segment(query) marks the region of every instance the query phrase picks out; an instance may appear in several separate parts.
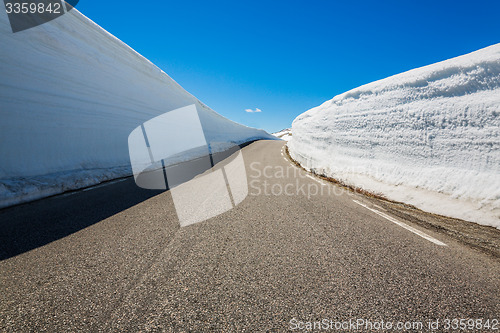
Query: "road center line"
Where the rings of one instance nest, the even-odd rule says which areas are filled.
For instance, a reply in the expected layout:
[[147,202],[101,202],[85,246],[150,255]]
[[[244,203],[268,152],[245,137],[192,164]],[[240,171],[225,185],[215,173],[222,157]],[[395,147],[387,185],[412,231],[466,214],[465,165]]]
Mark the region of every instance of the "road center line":
[[358,201],[353,199],[353,201],[359,205],[364,207],[369,210],[402,227],[408,230],[429,241],[437,245],[442,246],[446,246],[448,245],[430,236],[425,233],[418,230],[392,217],[386,214],[375,209],[373,209],[362,203]]

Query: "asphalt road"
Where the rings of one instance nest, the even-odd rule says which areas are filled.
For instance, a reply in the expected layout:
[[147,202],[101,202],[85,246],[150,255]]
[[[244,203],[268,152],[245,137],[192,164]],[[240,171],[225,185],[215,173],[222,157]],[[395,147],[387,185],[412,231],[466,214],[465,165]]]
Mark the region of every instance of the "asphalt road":
[[[411,322],[417,329],[405,331],[428,331],[428,321],[439,319],[440,331],[445,331],[445,319],[500,319],[500,263],[498,259],[464,245],[449,236],[424,229],[394,216],[368,198],[306,175],[282,155],[283,141],[259,141],[242,149],[249,183],[249,196],[233,209],[206,221],[180,228],[170,191],[158,192],[139,189],[130,178],[122,181],[6,209],[0,211],[0,256],[0,331],[51,331],[144,331],[199,332],[214,331],[239,332],[284,331],[307,326],[309,321],[332,320],[329,323],[364,320],[364,324]],[[376,331],[368,326],[359,326],[359,331]],[[495,331],[491,329],[461,331]]]

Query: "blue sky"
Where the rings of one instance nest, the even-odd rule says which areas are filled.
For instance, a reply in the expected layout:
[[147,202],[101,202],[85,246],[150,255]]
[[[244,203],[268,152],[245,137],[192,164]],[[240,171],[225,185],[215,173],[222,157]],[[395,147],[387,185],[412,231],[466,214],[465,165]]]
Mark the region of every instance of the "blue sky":
[[[76,8],[160,67],[187,90],[217,112],[235,121],[272,132],[288,127],[297,115],[341,93],[366,83],[408,70],[467,53],[500,42],[500,1],[420,0],[334,1],[323,0],[285,1],[216,1],[103,1],[81,0]],[[245,112],[259,108],[261,112]]]

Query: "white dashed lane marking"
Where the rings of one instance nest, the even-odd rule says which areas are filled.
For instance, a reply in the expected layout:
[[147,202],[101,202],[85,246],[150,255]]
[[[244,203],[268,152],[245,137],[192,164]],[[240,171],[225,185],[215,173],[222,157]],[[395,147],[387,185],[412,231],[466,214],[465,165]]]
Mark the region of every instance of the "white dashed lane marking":
[[380,216],[381,216],[390,221],[400,226],[431,242],[437,245],[442,246],[447,246],[446,244],[432,237],[427,234],[408,225],[386,214],[375,209],[371,208],[364,204],[356,200],[352,200],[356,203],[375,213]]

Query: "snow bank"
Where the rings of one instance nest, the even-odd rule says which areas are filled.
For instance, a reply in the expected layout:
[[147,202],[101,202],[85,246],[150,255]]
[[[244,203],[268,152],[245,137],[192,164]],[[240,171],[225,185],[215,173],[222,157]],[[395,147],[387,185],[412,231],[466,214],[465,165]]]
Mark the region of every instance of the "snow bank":
[[291,139],[292,135],[291,128],[288,128],[272,134],[275,136],[283,140],[288,141]]
[[0,39],[2,44],[0,54],[0,207],[11,205],[74,189],[92,185],[103,181],[131,174],[127,143],[129,132],[146,121],[168,111],[193,104],[197,106],[207,141],[241,143],[255,139],[274,138],[265,132],[234,123],[216,113],[196,99],[156,66],[77,11],[73,10],[60,18],[26,31],[12,33],[5,11],[0,11]]
[[380,193],[391,199],[408,203],[427,211],[463,219],[500,228],[500,43],[469,54],[413,70],[365,85],[342,94],[304,113],[295,119],[292,126],[293,138],[289,143],[290,155],[305,167],[367,190]]

